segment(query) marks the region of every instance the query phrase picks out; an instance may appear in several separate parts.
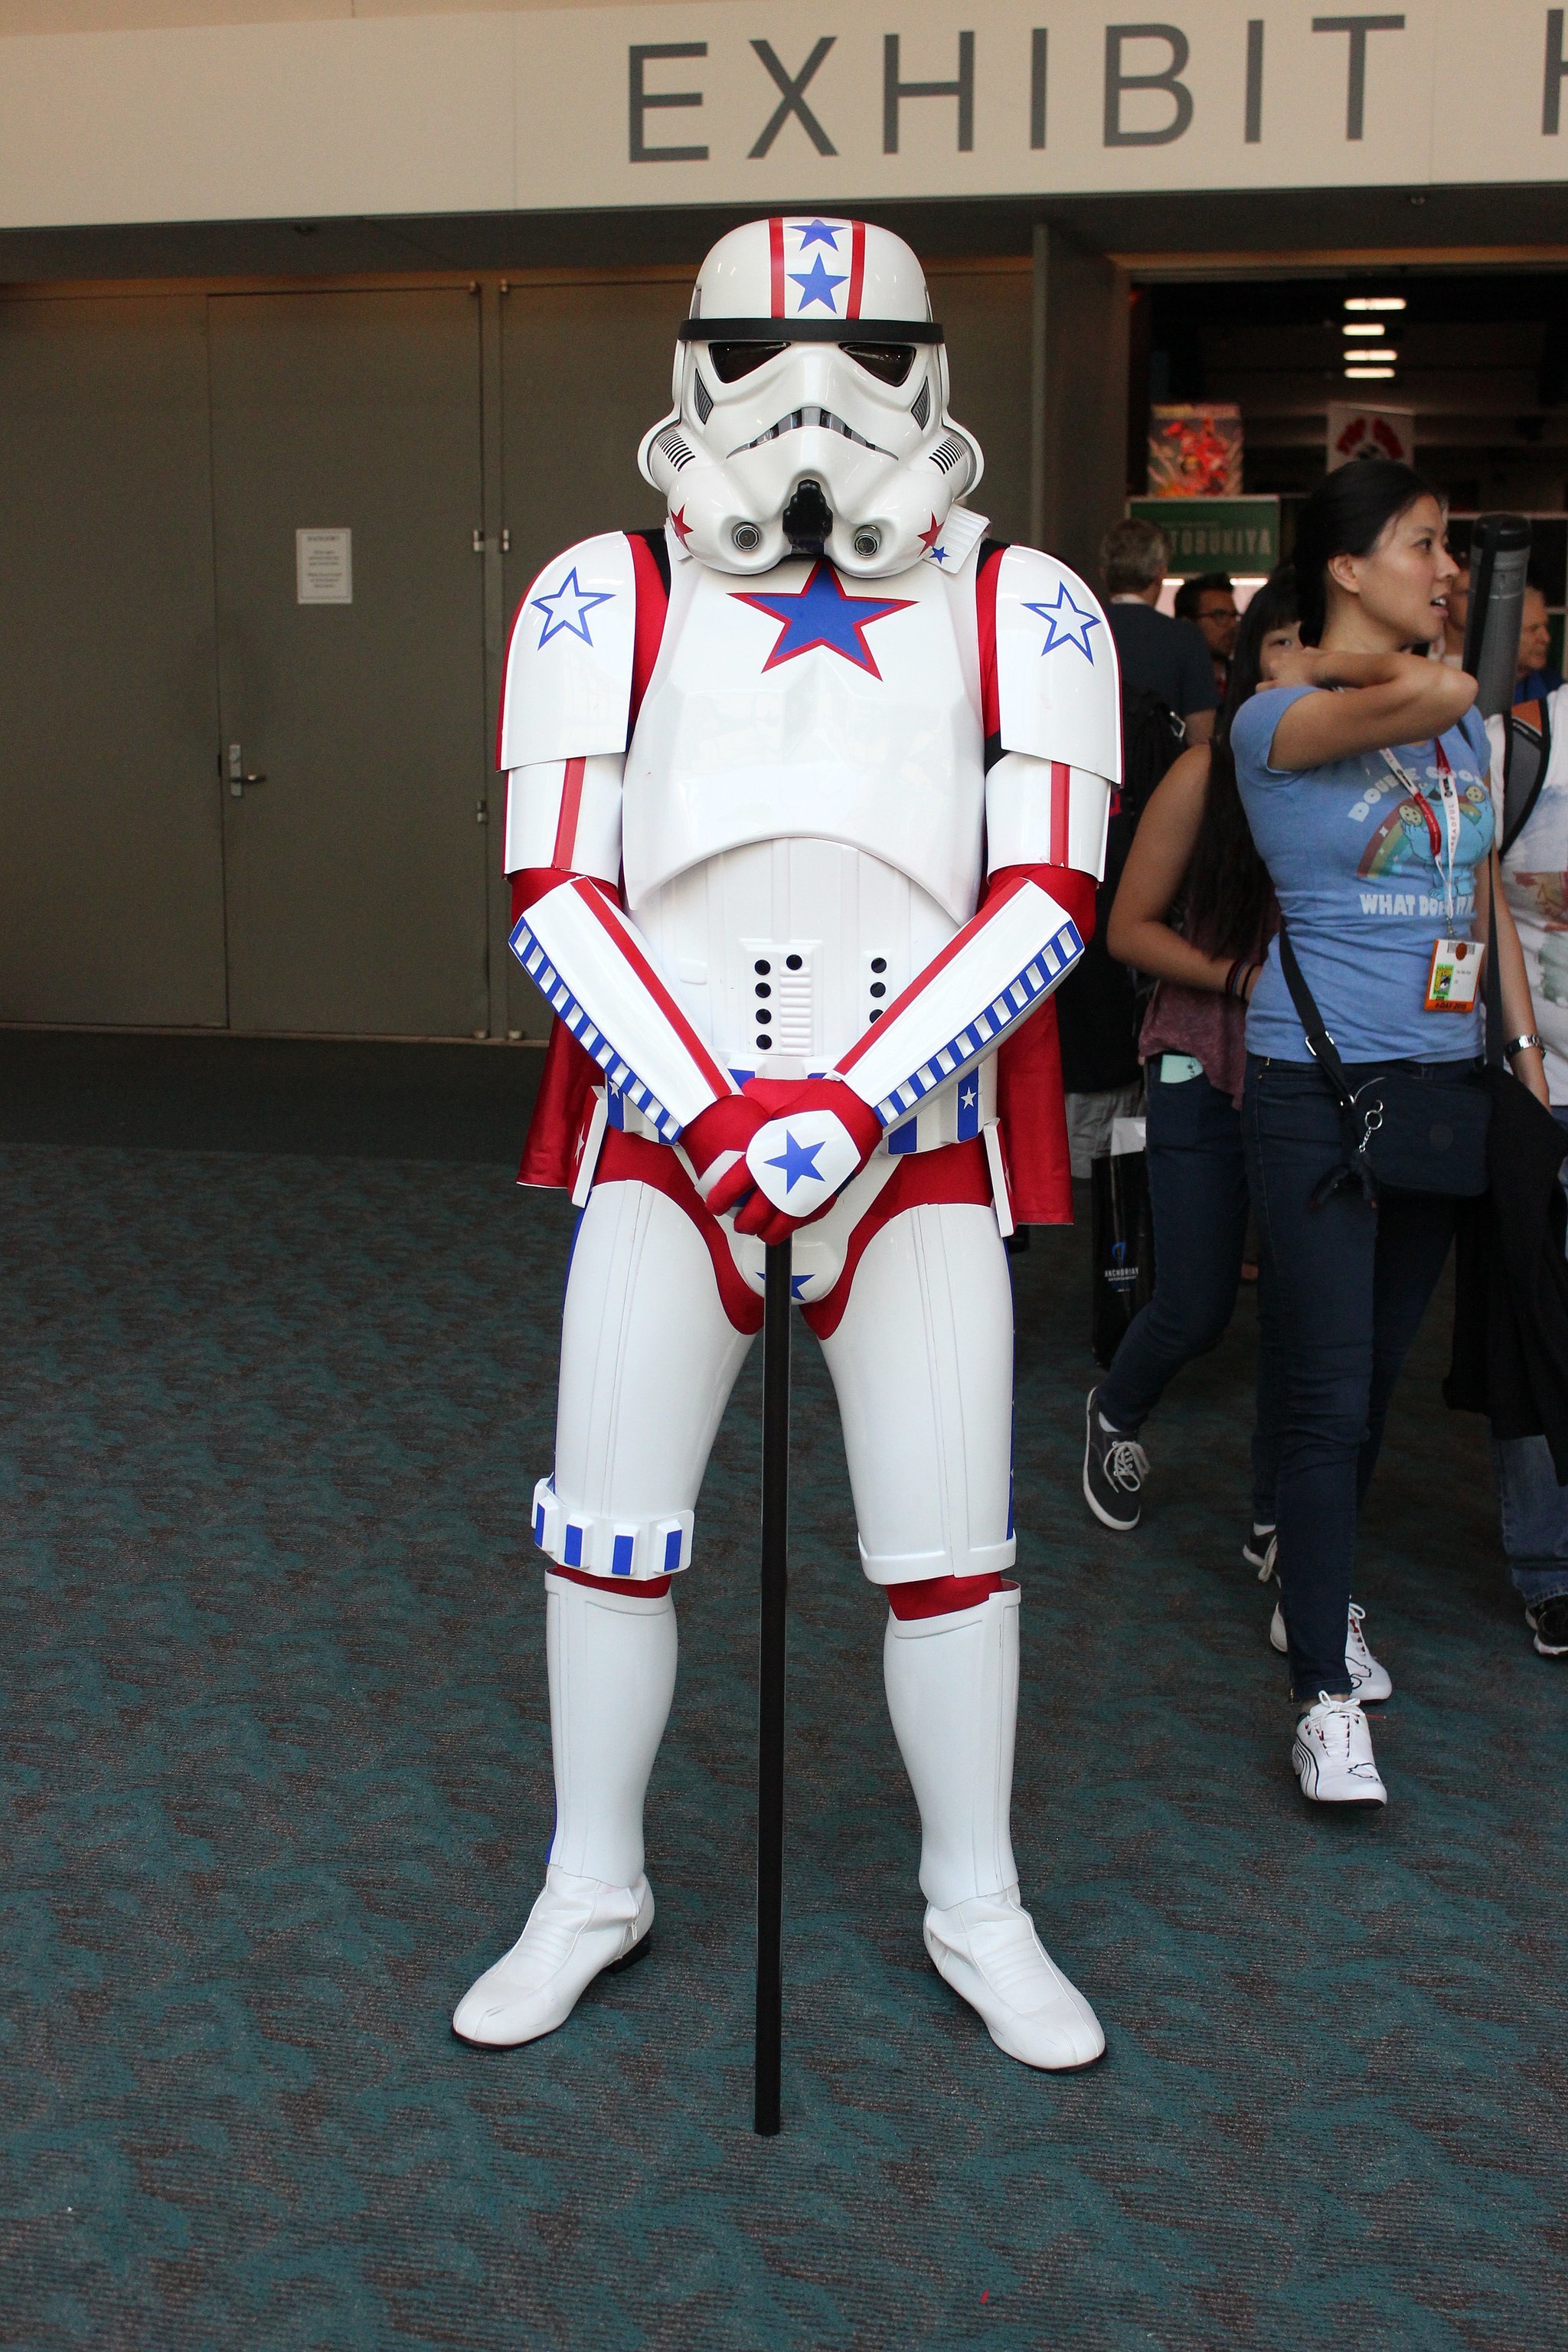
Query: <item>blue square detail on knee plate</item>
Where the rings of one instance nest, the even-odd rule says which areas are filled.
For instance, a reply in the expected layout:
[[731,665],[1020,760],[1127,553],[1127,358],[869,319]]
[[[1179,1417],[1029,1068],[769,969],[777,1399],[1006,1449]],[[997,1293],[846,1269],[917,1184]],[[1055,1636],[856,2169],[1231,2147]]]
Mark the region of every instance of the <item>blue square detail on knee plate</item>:
[[584,1530],[580,1525],[569,1522],[565,1531],[563,1564],[569,1567],[577,1568],[581,1566]]
[[669,1574],[679,1570],[680,1562],[681,1533],[678,1528],[667,1534],[665,1549],[664,1572]]
[[542,1549],[544,1538],[545,1511],[542,1503],[536,1507],[533,1524],[533,1533],[536,1545]]
[[635,1538],[631,1536],[623,1534],[615,1537],[613,1545],[612,1573],[618,1576],[631,1576],[632,1567]]

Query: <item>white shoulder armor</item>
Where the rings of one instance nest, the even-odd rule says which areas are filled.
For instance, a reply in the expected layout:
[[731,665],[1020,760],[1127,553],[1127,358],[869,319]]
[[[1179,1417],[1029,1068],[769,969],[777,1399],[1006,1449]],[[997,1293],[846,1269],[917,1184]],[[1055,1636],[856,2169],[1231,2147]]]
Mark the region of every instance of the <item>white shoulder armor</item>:
[[1121,778],[1121,737],[1118,658],[1110,630],[1100,603],[1077,574],[1051,557],[1029,547],[1008,546],[1001,558],[996,589],[995,632],[1000,731],[1003,749],[1088,771],[1119,785]]
[[512,626],[502,698],[498,766],[504,771],[556,761],[624,752],[626,747],[636,624],[636,576],[630,543],[624,532],[611,532],[580,542],[546,565],[526,593]]

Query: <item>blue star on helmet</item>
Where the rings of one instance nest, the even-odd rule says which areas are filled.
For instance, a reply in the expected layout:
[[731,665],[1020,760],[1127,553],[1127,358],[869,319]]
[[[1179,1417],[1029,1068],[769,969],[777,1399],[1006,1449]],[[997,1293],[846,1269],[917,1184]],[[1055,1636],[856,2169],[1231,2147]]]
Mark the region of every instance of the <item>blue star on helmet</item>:
[[1030,603],[1025,606],[1046,620],[1050,633],[1041,649],[1042,656],[1065,645],[1074,646],[1093,665],[1095,656],[1088,638],[1089,630],[1100,625],[1100,616],[1093,611],[1078,607],[1064,579],[1058,583],[1058,594],[1054,604]]
[[826,244],[836,252],[840,229],[820,219],[815,219],[798,226],[796,232],[800,240],[800,249],[803,253],[807,247],[813,244]]
[[795,1183],[803,1177],[822,1181],[816,1164],[817,1158],[825,1146],[823,1141],[811,1145],[802,1145],[786,1127],[784,1152],[764,1164],[784,1171],[786,1194],[793,1190]]
[[594,592],[583,590],[574,567],[555,592],[533,597],[531,604],[546,614],[538,643],[541,648],[559,634],[572,633],[592,647],[593,644],[586,617],[597,606],[613,600],[613,592]]
[[801,592],[731,593],[735,600],[751,605],[783,625],[763,667],[764,671],[819,647],[830,650],[879,680],[882,676],[863,634],[871,624],[908,607],[914,601],[847,596],[829,562],[819,559]]
[[790,271],[789,277],[801,289],[798,310],[802,312],[813,302],[819,302],[831,315],[837,316],[833,289],[847,282],[847,275],[832,276],[826,269],[823,256],[819,253],[815,256],[809,271]]

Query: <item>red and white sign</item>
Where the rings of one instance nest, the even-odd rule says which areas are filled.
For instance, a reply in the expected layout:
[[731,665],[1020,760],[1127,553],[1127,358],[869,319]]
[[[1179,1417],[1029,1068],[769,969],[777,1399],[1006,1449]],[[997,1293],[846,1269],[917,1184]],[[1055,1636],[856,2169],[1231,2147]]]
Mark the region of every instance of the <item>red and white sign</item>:
[[1357,458],[1384,457],[1409,464],[1415,461],[1415,411],[1406,408],[1375,407],[1348,403],[1329,403],[1326,459],[1329,471]]

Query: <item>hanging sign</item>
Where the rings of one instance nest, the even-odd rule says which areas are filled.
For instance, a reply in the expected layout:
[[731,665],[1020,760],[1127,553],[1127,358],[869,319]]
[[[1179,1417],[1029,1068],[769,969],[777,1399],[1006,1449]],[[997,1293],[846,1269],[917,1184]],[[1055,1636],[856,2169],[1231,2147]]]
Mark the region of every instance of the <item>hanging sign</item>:
[[1383,457],[1410,464],[1415,460],[1415,411],[1409,408],[1373,407],[1355,403],[1330,403],[1328,406],[1326,465],[1330,471],[1353,459]]
[[1279,562],[1279,499],[1272,495],[1233,498],[1141,498],[1128,501],[1129,516],[1153,523],[1166,537],[1171,551],[1173,575],[1191,577],[1215,571],[1237,572],[1249,576],[1268,575]]

